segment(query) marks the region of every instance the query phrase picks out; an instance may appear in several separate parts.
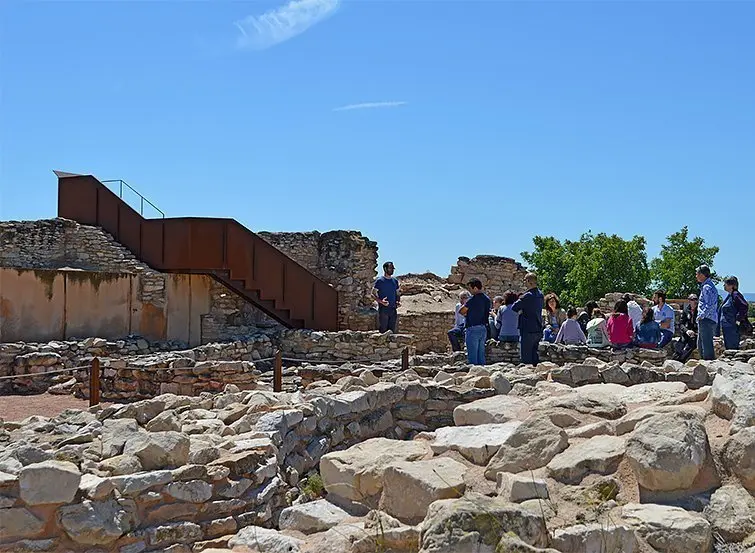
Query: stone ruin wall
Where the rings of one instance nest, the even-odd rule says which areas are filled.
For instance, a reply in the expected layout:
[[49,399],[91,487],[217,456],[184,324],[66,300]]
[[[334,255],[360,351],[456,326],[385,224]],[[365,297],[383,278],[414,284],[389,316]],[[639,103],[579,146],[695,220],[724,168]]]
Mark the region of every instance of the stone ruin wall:
[[520,293],[525,291],[523,281],[527,272],[526,268],[511,258],[489,255],[479,255],[472,258],[464,257],[459,257],[456,265],[452,267],[448,282],[464,286],[472,278],[478,278],[482,281],[485,291],[490,297],[501,296],[508,290]]
[[376,268],[378,256],[377,243],[370,240],[357,231],[338,231],[322,232],[259,232],[259,236],[327,283],[332,285],[338,293],[339,303],[339,328],[363,331],[376,329],[376,316],[373,307],[372,288],[377,275]]
[[[117,405],[61,415],[62,426],[68,429],[55,446],[45,450],[30,445],[25,452],[39,462],[14,465],[14,458],[3,461],[15,466],[0,479],[3,513],[0,551],[35,550],[93,551],[92,546],[120,552],[159,551],[191,551],[185,545],[228,535],[248,525],[275,527],[281,510],[287,505],[287,494],[309,470],[317,468],[322,455],[377,436],[399,439],[453,424],[453,410],[460,405],[495,395],[495,389],[472,388],[465,391],[413,382],[377,382],[364,390],[334,395],[310,393],[304,403],[289,403],[284,394],[232,391],[220,395],[195,398],[167,395],[123,406]],[[212,425],[229,428],[225,437],[203,434]],[[39,422],[37,432],[56,432],[54,423]],[[188,417],[192,412],[209,414],[218,418],[198,420]],[[5,433],[21,429],[19,423],[4,423]],[[126,458],[138,460],[139,468],[122,465]]]
[[289,330],[280,333],[251,335],[243,340],[202,345],[191,349],[182,349],[182,344],[174,342],[150,342],[141,338],[112,341],[92,337],[81,341],[55,341],[47,343],[0,343],[0,376],[30,376],[26,378],[0,380],[0,394],[39,393],[46,391],[63,394],[74,391],[83,398],[88,394],[88,370],[42,376],[42,374],[68,368],[89,367],[94,356],[100,358],[103,370],[101,382],[103,400],[131,401],[168,393],[192,395],[221,390],[227,383],[254,390],[259,374],[255,363],[262,359],[270,359],[278,347],[285,357],[311,361],[346,362],[352,360],[371,363],[399,359],[405,347],[414,355],[411,336],[347,331],[329,332]]
[[[66,268],[123,274],[128,273],[137,275],[138,286],[136,300],[159,311],[165,311],[167,302],[166,282],[173,276],[162,273],[137,260],[132,253],[99,227],[83,225],[71,220],[57,218],[48,220],[0,222],[0,267],[23,269],[42,269],[53,270]],[[279,323],[232,292],[222,284],[209,277],[205,277],[209,289],[209,309],[201,318],[201,336],[204,343],[237,339],[261,329],[282,328]]]

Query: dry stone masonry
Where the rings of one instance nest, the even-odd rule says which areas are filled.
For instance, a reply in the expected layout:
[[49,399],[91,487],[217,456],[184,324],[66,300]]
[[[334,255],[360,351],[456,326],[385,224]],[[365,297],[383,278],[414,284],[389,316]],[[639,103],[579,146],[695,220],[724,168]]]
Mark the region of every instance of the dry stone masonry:
[[[460,551],[509,551],[577,553],[606,551],[684,553],[723,551],[750,552],[755,535],[754,415],[755,358],[746,364],[740,361],[689,362],[687,369],[701,368],[713,383],[696,389],[681,381],[605,383],[562,382],[555,366],[531,368],[508,365],[415,367],[407,371],[390,362],[339,368],[348,374],[335,381],[315,380],[293,392],[275,393],[227,384],[223,391],[191,397],[170,393],[131,403],[65,411],[53,419],[36,416],[0,424],[0,551],[94,551],[131,552],[258,551],[357,553],[456,553]],[[611,365],[594,359],[581,366],[568,363],[559,369],[576,374],[596,366],[599,375]]]
[[459,257],[456,265],[451,268],[451,273],[448,279],[449,283],[465,285],[471,278],[479,278],[482,282],[487,294],[492,298],[498,295],[502,295],[508,290],[519,292],[524,292],[523,281],[527,272],[526,268],[511,258],[489,255],[479,255],[472,258],[464,257]]
[[341,329],[362,330],[374,330],[376,326],[375,314],[372,308],[374,302],[371,293],[377,274],[376,269],[378,253],[377,244],[356,231],[333,231],[322,233],[316,232],[277,233],[261,232],[259,236],[331,285],[338,291],[339,301],[339,324]]

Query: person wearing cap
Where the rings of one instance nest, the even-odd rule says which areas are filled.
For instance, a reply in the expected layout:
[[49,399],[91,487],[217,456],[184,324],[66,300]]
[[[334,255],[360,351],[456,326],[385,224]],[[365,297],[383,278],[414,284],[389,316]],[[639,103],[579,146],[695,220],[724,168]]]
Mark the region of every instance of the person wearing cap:
[[680,339],[681,349],[678,350],[674,358],[679,361],[686,362],[697,346],[697,331],[698,297],[695,293],[688,296],[688,304],[685,305],[680,316]]
[[706,360],[711,360],[715,359],[713,340],[719,322],[718,309],[718,292],[711,278],[711,269],[706,265],[700,265],[696,270],[696,278],[701,287],[699,296],[698,307],[698,311],[696,319],[698,327],[698,347],[701,359]]
[[383,264],[384,275],[378,278],[375,283],[373,289],[373,294],[378,303],[378,310],[379,332],[384,333],[390,330],[396,334],[397,320],[397,307],[400,306],[400,283],[393,275],[395,271],[394,264],[389,261]]

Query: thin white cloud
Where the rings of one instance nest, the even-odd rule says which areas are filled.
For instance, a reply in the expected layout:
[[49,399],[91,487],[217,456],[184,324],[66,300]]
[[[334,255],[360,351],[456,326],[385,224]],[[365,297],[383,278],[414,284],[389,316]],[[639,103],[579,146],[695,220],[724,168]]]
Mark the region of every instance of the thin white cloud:
[[371,102],[352,104],[347,105],[335,108],[331,111],[337,112],[338,111],[346,111],[364,109],[387,108],[399,107],[408,104],[404,101],[385,101],[381,102]]
[[340,0],[291,0],[287,4],[259,15],[251,15],[233,24],[239,29],[240,34],[237,38],[237,47],[244,49],[262,50],[283,42],[296,36],[333,14],[340,4]]

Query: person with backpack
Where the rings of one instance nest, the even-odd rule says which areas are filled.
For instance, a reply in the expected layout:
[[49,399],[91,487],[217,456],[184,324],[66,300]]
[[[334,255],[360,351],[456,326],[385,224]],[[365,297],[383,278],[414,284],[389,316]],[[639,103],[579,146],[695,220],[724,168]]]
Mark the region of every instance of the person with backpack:
[[684,306],[680,318],[680,337],[674,344],[675,350],[674,359],[683,363],[687,361],[697,346],[697,334],[698,328],[697,323],[698,297],[695,293],[688,296],[688,304]]

